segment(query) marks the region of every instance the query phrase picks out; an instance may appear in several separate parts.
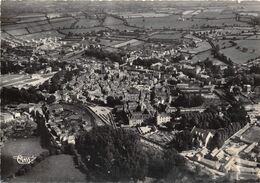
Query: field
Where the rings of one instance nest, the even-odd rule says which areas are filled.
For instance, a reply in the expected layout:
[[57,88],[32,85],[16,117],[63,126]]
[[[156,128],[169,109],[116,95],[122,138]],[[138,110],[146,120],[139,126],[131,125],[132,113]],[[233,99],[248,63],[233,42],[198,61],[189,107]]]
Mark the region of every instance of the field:
[[30,79],[30,76],[22,75],[14,74],[16,75],[1,75],[0,80],[1,82],[0,87],[4,87],[5,86],[10,85],[17,82],[21,82],[25,80]]
[[119,40],[121,41],[115,40],[111,40],[113,39],[109,40],[111,39],[100,39],[100,43],[98,43],[106,47],[107,46],[111,46],[119,44],[123,42],[124,41]]
[[76,26],[81,27],[87,28],[97,26],[101,23],[96,19],[89,19],[83,16],[81,16],[76,18],[79,18],[79,20],[74,26],[74,27],[78,27]]
[[256,142],[260,142],[260,127],[256,126],[254,126],[252,127],[243,134],[242,137],[247,140]]
[[102,27],[91,27],[93,28],[79,29],[65,29],[61,30],[62,33],[67,34],[70,32],[75,33],[79,33],[77,34],[81,33],[83,34],[86,33],[91,33],[93,31],[97,32],[103,30],[108,30],[108,28]]
[[139,13],[126,12],[122,13],[119,13],[119,15],[124,17],[125,18],[131,18],[146,17],[162,17],[169,16],[169,14],[165,13],[152,13],[154,12]]
[[25,29],[17,29],[15,30],[11,30],[5,31],[8,33],[14,36],[24,35],[28,34],[28,31]]
[[254,39],[259,40],[260,40],[260,35],[252,35],[254,36],[250,36],[245,39],[252,40],[256,40]]
[[115,18],[111,16],[107,16],[104,21],[103,24],[105,26],[118,25],[122,25],[123,23],[123,21],[117,18]]
[[160,29],[167,28],[186,29],[193,27],[191,26],[196,26],[196,24],[199,26],[204,24],[208,22],[207,21],[203,19],[197,19],[193,21],[189,20],[180,21],[182,20],[178,19],[181,17],[178,15],[173,15],[165,17],[160,17],[150,18],[152,17],[146,18],[133,18],[127,19],[128,23],[133,26],[144,28],[149,28]]
[[38,17],[35,17],[23,18],[17,21],[16,23],[24,23],[28,22],[41,21],[46,20],[46,17],[42,16]]
[[239,50],[234,47],[230,47],[232,48],[229,48],[221,50],[222,53],[233,61],[234,63],[239,64],[245,64],[248,60],[256,58],[260,55],[256,53],[251,53],[247,52],[245,53]]
[[235,42],[239,45],[238,46],[245,48],[249,48],[247,49],[252,50],[254,49],[260,56],[260,40],[239,40]]
[[202,12],[194,16],[194,18],[198,18],[213,19],[230,19],[235,18],[235,14],[231,13],[225,13],[225,14],[221,12],[217,11],[206,11]]
[[69,27],[73,26],[71,25],[77,21],[73,18],[71,17],[64,17],[66,18],[51,19],[50,22],[51,26],[55,29],[60,28],[60,29],[67,28],[71,28]]
[[[5,76],[1,76],[1,81],[0,88],[5,87],[9,87],[13,86],[18,87],[25,87],[29,85],[33,85],[34,86],[40,84],[49,79],[54,75],[54,71],[49,77],[46,77],[46,75],[37,75],[37,77],[31,77],[34,75],[15,75],[10,77],[10,75]],[[45,77],[42,77],[43,76]]]
[[112,46],[115,48],[118,48],[128,46],[137,46],[144,43],[143,41],[135,40],[137,39],[133,39],[125,42],[123,42]]
[[60,38],[64,37],[64,35],[59,33],[55,30],[50,30],[52,31],[48,31],[36,33],[28,34],[29,35],[17,36],[21,39],[28,40],[32,40],[32,39],[36,40],[48,37],[62,37]]
[[84,174],[80,172],[80,170],[76,168],[74,163],[73,158],[71,155],[67,155],[61,154],[63,155],[57,155],[51,156],[47,158],[35,166],[31,171],[26,174],[22,176],[19,176],[15,178],[10,180],[10,182],[35,182],[37,179],[37,182],[85,182],[86,178]]
[[128,30],[129,31],[138,29],[139,28],[131,27],[121,24],[117,25],[110,25],[105,27],[115,30],[125,31]]
[[171,40],[176,40],[181,38],[183,34],[179,32],[172,32],[166,33],[168,32],[163,32],[161,33],[152,35],[152,36],[148,38],[153,39],[160,39],[164,40],[162,39]]
[[[234,63],[239,64],[243,64],[247,62],[248,60],[253,59],[254,59],[260,56],[260,40],[240,40],[236,41],[237,45],[241,48],[239,50],[238,47],[232,47],[224,49],[223,49],[220,51],[234,62]],[[248,49],[247,51],[243,51],[243,48]]]
[[1,174],[3,177],[7,177],[16,172],[20,166],[13,157],[18,155],[31,156],[33,155],[36,156],[43,152],[48,150],[42,148],[40,145],[40,138],[36,137],[32,138],[24,139],[10,139],[5,143],[3,148],[1,150],[1,170],[2,170]]
[[198,46],[199,47],[191,48],[187,48],[183,50],[183,52],[187,52],[195,54],[202,52],[204,52],[212,48],[210,44],[208,42],[204,41],[202,42],[201,42],[197,44]]
[[49,24],[43,24],[41,25],[40,25],[28,27],[28,31],[31,33],[41,32],[44,31],[48,31],[52,29],[52,26]]

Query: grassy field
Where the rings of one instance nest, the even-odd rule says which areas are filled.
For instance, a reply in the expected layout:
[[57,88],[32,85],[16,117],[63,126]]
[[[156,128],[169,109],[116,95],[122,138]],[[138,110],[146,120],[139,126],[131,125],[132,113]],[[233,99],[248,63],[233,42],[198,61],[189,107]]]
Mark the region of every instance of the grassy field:
[[131,30],[135,30],[139,28],[131,27],[121,24],[118,25],[109,25],[105,27],[115,30],[126,31],[126,30],[130,31]]
[[119,15],[124,17],[125,18],[131,18],[146,17],[162,17],[169,16],[169,14],[165,13],[158,13],[150,12],[140,13],[124,12],[123,13],[119,12]]
[[103,30],[108,30],[108,28],[102,27],[91,27],[93,28],[79,29],[65,29],[60,31],[63,33],[68,34],[69,32],[76,33],[91,33],[93,31],[97,32]]
[[117,18],[115,18],[111,16],[107,16],[104,21],[103,25],[105,26],[118,25],[124,24],[123,23],[123,21]]
[[243,138],[247,140],[256,142],[260,142],[260,127],[256,126],[254,126],[252,127],[242,135]]
[[24,139],[10,139],[5,143],[3,148],[1,150],[1,170],[2,170],[1,174],[4,178],[9,176],[16,172],[20,166],[13,157],[14,156],[20,155],[29,156],[33,156],[31,155],[37,156],[41,153],[48,150],[42,148],[40,144],[40,138],[36,137],[32,138]]
[[133,26],[148,28],[150,28],[161,29],[165,27],[166,28],[173,28],[188,27],[188,23],[184,22],[178,21],[179,16],[177,15],[171,15],[173,16],[161,17],[156,17],[138,18],[133,18],[127,19],[128,23]]
[[31,171],[24,175],[15,178],[10,181],[11,183],[16,182],[18,183],[23,182],[85,182],[86,178],[84,174],[77,169],[74,164],[73,157],[70,155],[66,155],[62,154],[64,155],[57,155],[51,156],[47,158],[35,166]]
[[245,53],[239,50],[234,47],[230,47],[232,48],[228,48],[220,51],[224,54],[224,55],[231,59],[234,63],[239,64],[245,64],[248,60],[253,59],[259,56],[257,55],[259,54],[253,53]]
[[34,33],[26,35],[18,36],[20,39],[29,40],[35,39],[36,40],[43,38],[50,37],[62,37],[60,38],[64,37],[64,35],[59,33],[55,30],[51,30],[51,31],[40,32],[38,33]]
[[161,33],[152,35],[152,36],[148,38],[153,39],[169,39],[176,40],[181,38],[182,37],[182,33],[178,32],[167,33],[163,32]]
[[239,45],[238,46],[245,48],[248,48],[250,50],[254,49],[257,53],[258,51],[259,56],[260,54],[260,40],[239,40],[235,42]]
[[62,21],[55,21],[51,22],[51,27],[52,25],[53,29],[58,29],[58,28],[62,29],[67,28],[71,28],[72,24],[76,22],[76,20],[71,18],[71,19],[66,20]]
[[83,16],[78,17],[79,19],[80,20],[76,23],[74,27],[78,27],[76,26],[87,28],[96,26],[100,24],[100,22],[96,19],[89,19]]
[[228,13],[223,14],[221,11],[205,11],[203,12],[202,12],[198,14],[195,16],[193,17],[196,18],[201,18],[216,19],[216,18],[220,19],[225,18],[223,19],[230,18],[235,18],[235,14],[231,13],[226,14]]

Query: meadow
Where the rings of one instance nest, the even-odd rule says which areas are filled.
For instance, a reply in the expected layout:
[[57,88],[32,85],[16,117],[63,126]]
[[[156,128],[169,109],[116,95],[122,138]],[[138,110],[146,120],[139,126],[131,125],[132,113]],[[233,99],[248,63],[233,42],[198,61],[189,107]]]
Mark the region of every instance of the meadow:
[[78,22],[73,26],[76,27],[82,27],[87,28],[97,26],[101,23],[96,19],[91,19],[87,18],[84,16],[80,16],[76,18],[79,19]]
[[234,47],[230,47],[230,48],[223,49],[222,48],[221,53],[223,53],[226,57],[232,59],[230,60],[236,64],[243,64],[247,63],[248,60],[253,59],[254,59],[260,56],[259,53],[253,52],[255,53],[249,52],[243,52],[238,49]]

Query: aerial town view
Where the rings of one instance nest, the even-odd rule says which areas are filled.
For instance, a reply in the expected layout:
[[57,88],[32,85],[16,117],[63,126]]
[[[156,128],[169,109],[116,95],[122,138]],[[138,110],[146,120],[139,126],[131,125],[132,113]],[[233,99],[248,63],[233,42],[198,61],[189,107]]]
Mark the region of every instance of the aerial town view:
[[1,107],[0,120],[1,182],[15,183],[36,182],[74,183],[79,182],[199,183],[251,183],[260,182],[260,1],[226,0],[158,0],[142,1],[110,0],[59,0],[1,0],[1,74],[0,79]]

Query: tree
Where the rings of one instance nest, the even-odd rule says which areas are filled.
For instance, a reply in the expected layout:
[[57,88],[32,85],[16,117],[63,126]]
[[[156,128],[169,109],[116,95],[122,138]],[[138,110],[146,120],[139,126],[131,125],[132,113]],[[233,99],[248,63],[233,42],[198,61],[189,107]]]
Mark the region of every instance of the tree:
[[143,152],[141,143],[138,135],[133,132],[122,129],[113,129],[107,126],[97,127],[93,128],[90,132],[83,132],[76,141],[76,147],[84,162],[90,170],[91,170],[107,181],[130,181],[131,179],[138,180],[144,180],[145,176],[147,176],[148,166],[147,156]]
[[174,139],[169,143],[169,147],[172,148],[176,149],[177,151],[181,151],[188,150],[192,149],[192,135],[190,131],[186,130],[181,132],[180,132],[176,134]]
[[55,102],[56,101],[56,97],[54,95],[50,95],[52,96],[48,97],[47,102],[49,104],[51,104]]

